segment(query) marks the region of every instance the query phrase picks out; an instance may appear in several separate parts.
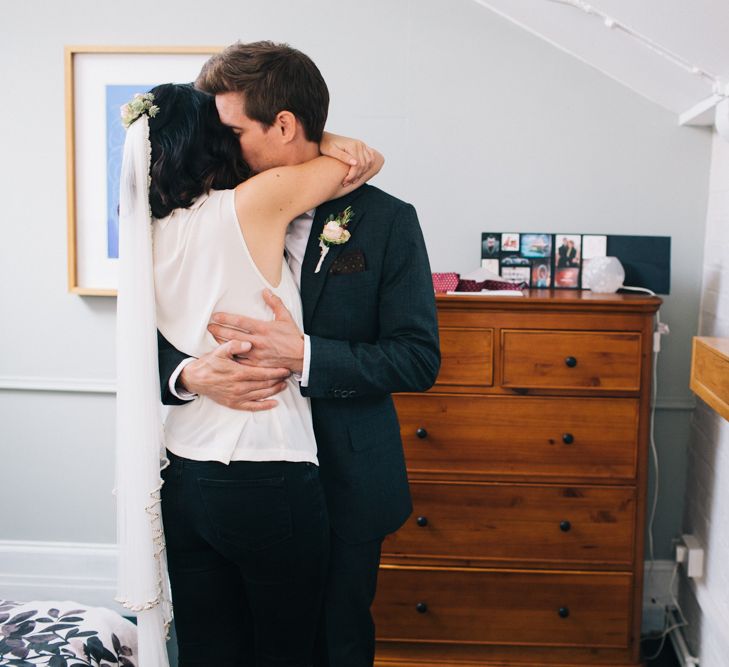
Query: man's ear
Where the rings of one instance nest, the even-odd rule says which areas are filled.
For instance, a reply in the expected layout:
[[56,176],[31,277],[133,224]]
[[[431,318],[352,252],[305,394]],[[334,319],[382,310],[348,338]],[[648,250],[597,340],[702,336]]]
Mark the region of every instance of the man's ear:
[[297,118],[292,112],[284,110],[278,113],[274,122],[274,128],[280,135],[283,143],[289,143],[295,139],[299,131]]

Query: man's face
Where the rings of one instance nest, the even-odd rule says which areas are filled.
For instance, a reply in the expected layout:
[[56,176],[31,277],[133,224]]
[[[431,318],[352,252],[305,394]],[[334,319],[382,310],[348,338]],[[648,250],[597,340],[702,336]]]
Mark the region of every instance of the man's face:
[[244,160],[253,171],[257,173],[267,169],[285,164],[280,143],[276,141],[277,133],[273,127],[265,127],[259,122],[248,117],[245,113],[245,101],[243,93],[233,92],[227,92],[215,95],[215,102],[222,123],[232,129],[239,141]]

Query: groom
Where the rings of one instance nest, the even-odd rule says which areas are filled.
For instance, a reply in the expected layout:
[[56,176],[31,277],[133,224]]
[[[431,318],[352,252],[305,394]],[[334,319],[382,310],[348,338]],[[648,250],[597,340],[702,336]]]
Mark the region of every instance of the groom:
[[[299,331],[281,302],[271,294],[265,296],[276,317],[272,322],[259,322],[238,314],[216,314],[209,330],[220,340],[241,340],[253,346],[246,356],[256,366],[237,364],[227,344],[200,359],[187,359],[160,337],[160,371],[165,403],[177,404],[200,393],[236,409],[266,409],[273,406],[281,375],[293,372],[301,377],[301,393],[311,398],[321,477],[331,521],[330,567],[315,667],[371,667],[374,659],[374,626],[369,609],[374,599],[382,540],[401,526],[412,511],[398,420],[390,394],[426,390],[434,383],[440,363],[436,314],[428,257],[414,207],[366,184],[353,192],[291,222],[286,239],[286,256],[301,290],[305,332]],[[232,45],[206,62],[195,85],[215,96],[221,120],[238,135],[245,160],[255,173],[275,166],[297,164],[316,156],[328,110],[329,94],[319,70],[307,56],[285,45],[262,42]],[[351,235],[347,243],[331,246],[321,262],[319,236],[329,215],[339,219],[347,208],[354,214],[347,228]],[[280,111],[290,111],[297,122],[286,128],[274,122]]]

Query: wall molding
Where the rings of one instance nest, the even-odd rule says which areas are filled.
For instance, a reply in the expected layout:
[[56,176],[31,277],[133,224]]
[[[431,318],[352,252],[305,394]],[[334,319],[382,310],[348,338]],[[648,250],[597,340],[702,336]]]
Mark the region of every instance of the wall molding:
[[0,540],[0,598],[21,601],[48,600],[72,600],[86,605],[107,607],[127,616],[134,615],[114,601],[116,587],[117,547],[113,544]]
[[690,395],[691,396],[676,396],[658,397],[655,404],[656,410],[677,411],[691,411],[695,409],[696,405],[696,400],[694,396]]
[[[40,392],[69,393],[116,394],[116,379],[89,379],[66,377],[5,376],[0,375],[0,391],[17,391]],[[669,396],[667,397],[659,397],[656,402],[656,410],[675,411],[692,411],[696,406],[695,398],[688,396]]]
[[[116,584],[117,548],[115,544],[0,540],[0,599],[9,599],[21,601],[44,600],[72,600],[84,604],[107,607],[129,616],[131,612],[122,608],[114,599]],[[643,633],[657,632],[663,629],[665,607],[671,605],[670,586],[675,563],[670,560],[645,561],[643,608]],[[678,583],[674,580],[674,589]]]
[[68,393],[116,394],[116,380],[54,377],[12,376],[0,376],[0,390],[13,391]]

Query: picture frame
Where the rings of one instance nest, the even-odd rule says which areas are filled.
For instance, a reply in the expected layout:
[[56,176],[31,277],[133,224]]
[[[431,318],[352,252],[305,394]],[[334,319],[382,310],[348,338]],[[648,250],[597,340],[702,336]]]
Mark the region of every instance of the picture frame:
[[554,252],[554,288],[559,289],[577,289],[581,286],[582,263],[582,234],[558,233],[555,235]]
[[124,132],[118,109],[137,92],[142,93],[159,84],[169,82],[186,83],[194,80],[203,64],[209,57],[222,50],[220,46],[67,46],[64,53],[65,85],[67,194],[67,281],[69,293],[85,296],[115,296],[117,283],[117,249],[114,225],[118,202],[118,177],[124,140]]

